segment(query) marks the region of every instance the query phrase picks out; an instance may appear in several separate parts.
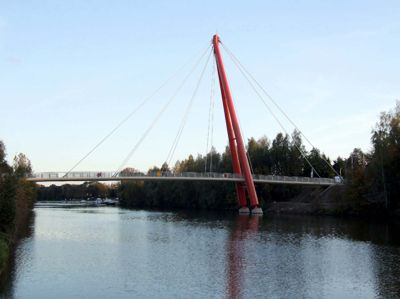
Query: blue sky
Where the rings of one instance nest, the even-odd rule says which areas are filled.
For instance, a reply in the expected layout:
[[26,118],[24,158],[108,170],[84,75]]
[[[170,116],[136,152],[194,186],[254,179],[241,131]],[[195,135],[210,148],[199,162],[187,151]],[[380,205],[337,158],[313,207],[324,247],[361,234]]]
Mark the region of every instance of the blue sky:
[[[9,160],[18,152],[27,153],[36,171],[66,171],[159,85],[187,61],[192,61],[207,46],[216,30],[224,42],[267,90],[314,144],[332,158],[348,155],[355,146],[367,151],[370,147],[370,133],[381,111],[391,109],[400,98],[399,70],[400,62],[400,3],[396,1],[142,1],[0,1],[0,138],[6,143]],[[186,68],[106,142],[76,169],[78,170],[113,170],[117,168],[185,76]],[[129,161],[129,166],[144,170],[165,160],[199,75],[199,68]],[[223,53],[235,103],[245,137],[260,137],[265,135],[271,140],[281,130],[229,59],[227,53]],[[205,154],[212,67],[207,69],[173,160],[182,159],[189,154]],[[221,100],[217,92],[215,109],[214,146],[221,152],[227,143]],[[294,130],[287,122],[283,121],[288,131]]]

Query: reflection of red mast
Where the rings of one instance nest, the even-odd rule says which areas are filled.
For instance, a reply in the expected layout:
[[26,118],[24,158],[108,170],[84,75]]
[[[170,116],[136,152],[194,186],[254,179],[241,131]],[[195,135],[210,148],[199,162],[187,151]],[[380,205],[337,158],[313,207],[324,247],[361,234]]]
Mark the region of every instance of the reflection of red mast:
[[243,272],[243,264],[245,260],[245,252],[244,247],[246,240],[254,236],[258,229],[259,221],[260,217],[256,216],[249,217],[244,215],[239,215],[236,222],[228,243],[228,251],[227,288],[227,298],[238,299],[245,295],[242,293],[243,289],[242,282],[244,281]]
[[244,144],[232,98],[219,47],[219,39],[218,35],[214,35],[213,40],[214,53],[217,67],[223,104],[226,123],[232,160],[233,170],[235,174],[243,175],[245,179],[245,184],[240,182],[236,184],[236,190],[240,208],[240,212],[248,213],[247,203],[245,193],[245,188],[249,196],[252,213],[262,214],[262,211],[259,207],[259,203],[254,184],[252,175],[246,153]]

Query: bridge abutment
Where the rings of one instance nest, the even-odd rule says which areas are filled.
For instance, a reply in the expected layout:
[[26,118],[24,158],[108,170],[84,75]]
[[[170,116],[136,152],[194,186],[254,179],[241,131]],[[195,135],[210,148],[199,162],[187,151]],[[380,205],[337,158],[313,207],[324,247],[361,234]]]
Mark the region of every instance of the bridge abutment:
[[263,210],[259,207],[255,207],[252,209],[251,210],[247,207],[240,207],[238,211],[240,215],[263,215]]
[[263,215],[263,210],[259,207],[255,207],[251,210],[251,214],[254,215]]
[[241,214],[250,214],[250,209],[247,207],[240,207],[238,211],[240,215]]

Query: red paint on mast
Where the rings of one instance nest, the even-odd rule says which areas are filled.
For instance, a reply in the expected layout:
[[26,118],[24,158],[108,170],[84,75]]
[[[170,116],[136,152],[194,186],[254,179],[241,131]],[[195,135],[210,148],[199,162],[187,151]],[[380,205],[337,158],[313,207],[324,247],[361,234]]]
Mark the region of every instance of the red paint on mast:
[[[246,183],[247,191],[249,195],[251,208],[255,208],[259,207],[259,203],[254,184],[252,175],[247,157],[245,148],[233,102],[220,51],[219,46],[219,39],[218,35],[213,35],[213,41],[214,53],[216,61],[218,72],[223,103],[224,105],[225,118],[227,127],[230,146],[232,157],[232,161],[235,174],[237,169],[239,174],[243,174]],[[240,197],[240,193],[238,193],[239,204],[242,206],[242,200]],[[240,165],[238,170],[237,164]],[[232,154],[236,151],[236,155]],[[237,185],[237,189],[241,186]]]
[[[226,125],[228,134],[229,146],[231,154],[233,173],[241,175],[242,174],[237,150],[235,141],[236,139],[232,124],[226,96],[224,89],[221,84],[220,74],[218,69],[218,74],[223,105],[224,113],[226,121]],[[247,204],[245,191],[245,187],[243,183],[239,182],[235,184],[239,205],[240,208],[247,207]]]

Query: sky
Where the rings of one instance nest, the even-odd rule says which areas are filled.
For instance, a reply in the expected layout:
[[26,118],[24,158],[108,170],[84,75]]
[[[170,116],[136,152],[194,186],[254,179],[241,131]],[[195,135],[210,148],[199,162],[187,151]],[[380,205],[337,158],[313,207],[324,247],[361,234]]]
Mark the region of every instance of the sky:
[[[182,134],[171,161],[182,160],[189,155],[206,154],[208,126],[212,122],[213,133],[208,142],[221,152],[228,143],[218,83],[214,92],[214,122],[208,121],[213,82],[213,57],[205,64],[209,51],[149,132],[143,135],[183,81],[197,60],[210,44],[213,34],[218,33],[222,41],[266,90],[314,145],[331,158],[347,157],[355,147],[369,151],[371,131],[378,120],[380,112],[392,109],[400,98],[399,70],[400,62],[400,1],[394,1],[172,1],[103,1],[99,0],[41,1],[0,1],[0,139],[6,144],[9,162],[19,152],[26,154],[31,161],[35,171],[67,171],[169,77],[166,85],[74,170],[117,170],[131,150],[136,149],[125,165],[145,171],[154,165],[161,165],[167,158],[204,66],[205,71],[187,118]],[[237,112],[245,139],[266,136],[271,140],[282,130],[237,69],[227,53],[222,51]],[[275,113],[287,132],[292,133],[293,127],[275,108]]]

